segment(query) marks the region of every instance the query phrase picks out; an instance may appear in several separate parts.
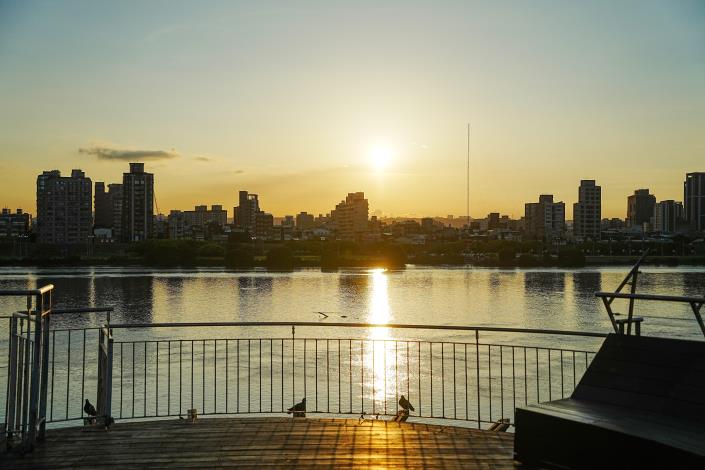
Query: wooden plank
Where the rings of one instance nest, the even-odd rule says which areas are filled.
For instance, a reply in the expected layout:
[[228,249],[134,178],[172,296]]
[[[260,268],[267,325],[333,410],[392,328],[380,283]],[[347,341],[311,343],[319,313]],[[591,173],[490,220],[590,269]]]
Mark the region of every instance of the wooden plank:
[[[11,455],[2,462],[2,468],[74,468],[103,466],[116,468],[173,467],[199,468],[222,466],[244,467],[261,465],[290,467],[296,465],[348,466],[352,465],[421,467],[438,466],[453,468],[513,468],[512,452],[513,436],[507,433],[497,433],[416,423],[393,423],[382,420],[360,422],[346,419],[212,418],[189,423],[182,420],[170,420],[118,423],[108,432],[94,428],[69,428],[48,430],[46,443],[22,459]],[[101,449],[96,453],[85,449]]]

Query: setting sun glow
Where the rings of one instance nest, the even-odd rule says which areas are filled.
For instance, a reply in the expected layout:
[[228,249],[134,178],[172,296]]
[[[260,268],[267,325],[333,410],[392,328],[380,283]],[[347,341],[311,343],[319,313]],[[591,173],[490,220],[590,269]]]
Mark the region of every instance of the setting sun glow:
[[396,153],[390,147],[384,146],[376,146],[372,147],[369,153],[369,159],[372,166],[376,171],[382,171],[386,169],[391,163]]

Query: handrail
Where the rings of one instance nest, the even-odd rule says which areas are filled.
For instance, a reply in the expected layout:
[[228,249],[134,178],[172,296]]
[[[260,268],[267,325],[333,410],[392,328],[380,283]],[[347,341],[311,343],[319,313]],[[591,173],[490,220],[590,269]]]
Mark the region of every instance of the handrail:
[[473,331],[517,333],[530,333],[552,335],[560,335],[594,337],[604,338],[608,333],[592,332],[584,332],[563,330],[519,328],[503,327],[469,326],[445,325],[403,324],[356,323],[344,322],[295,322],[266,321],[262,322],[178,322],[171,323],[167,322],[155,323],[129,323],[111,324],[109,328],[116,329],[141,328],[161,328],[198,327],[226,327],[230,326],[253,327],[261,326],[320,327],[371,328],[410,329]]
[[115,308],[111,307],[86,307],[84,308],[77,308],[55,309],[52,310],[52,314],[62,314],[85,313],[96,313],[113,312]]
[[667,301],[673,302],[694,303],[705,303],[705,297],[674,296],[655,294],[636,294],[616,292],[608,292],[602,291],[594,293],[596,297],[605,298],[635,299],[642,300]]
[[0,296],[29,296],[42,295],[47,292],[53,289],[54,287],[51,283],[40,288],[35,289],[15,290],[0,290]]

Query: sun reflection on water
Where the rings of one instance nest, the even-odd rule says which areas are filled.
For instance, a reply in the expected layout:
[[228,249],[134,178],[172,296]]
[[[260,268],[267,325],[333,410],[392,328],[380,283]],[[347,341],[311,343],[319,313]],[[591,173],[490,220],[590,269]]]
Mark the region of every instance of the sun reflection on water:
[[[385,340],[390,340],[390,328],[376,327],[370,329],[369,338],[371,340],[364,367],[373,374],[374,382],[370,394],[379,405],[378,411],[383,410],[383,404],[389,392],[386,380],[392,373],[393,359],[389,357],[389,348],[392,344]],[[369,303],[369,323],[380,324],[387,324],[390,319],[390,310],[388,294],[388,277],[385,269],[379,268],[370,271],[372,286]]]

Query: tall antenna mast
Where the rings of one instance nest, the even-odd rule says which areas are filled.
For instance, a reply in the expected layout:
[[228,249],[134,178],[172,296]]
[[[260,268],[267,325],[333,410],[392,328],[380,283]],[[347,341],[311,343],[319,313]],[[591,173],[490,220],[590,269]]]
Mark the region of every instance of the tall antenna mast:
[[469,230],[470,226],[470,122],[467,125],[467,162],[466,185],[466,220]]

